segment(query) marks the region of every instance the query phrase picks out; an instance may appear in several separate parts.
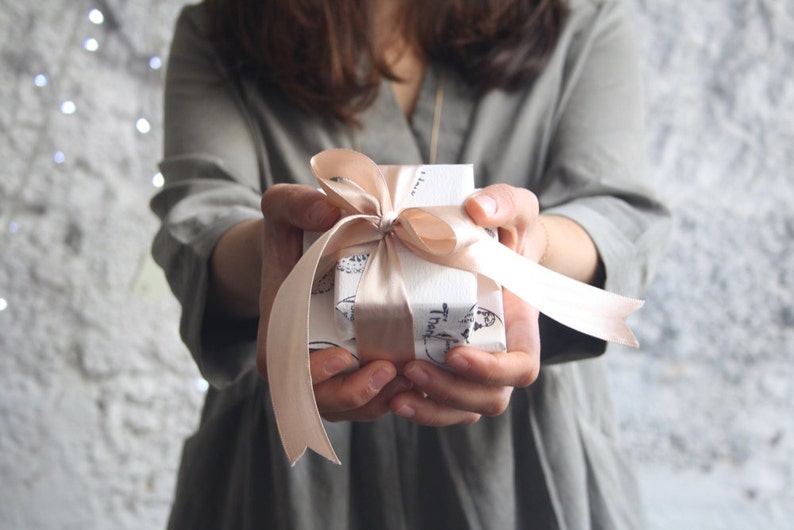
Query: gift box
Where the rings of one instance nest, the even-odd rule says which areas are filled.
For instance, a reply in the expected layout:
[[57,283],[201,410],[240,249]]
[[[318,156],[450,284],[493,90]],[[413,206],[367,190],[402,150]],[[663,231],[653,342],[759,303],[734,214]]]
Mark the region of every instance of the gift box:
[[[502,351],[506,350],[501,287],[491,280],[473,273],[425,261],[398,241],[396,247],[413,318],[413,338],[415,358],[432,362],[443,367],[446,352],[456,345],[470,345],[489,351]],[[314,285],[310,306],[309,344],[312,349],[340,346],[352,352],[361,363],[374,359],[360,359],[355,337],[355,297],[361,277],[368,260],[368,253],[343,257]],[[405,199],[404,207],[460,205],[475,190],[472,165],[424,165],[415,170],[410,196]],[[397,166],[379,166],[386,180],[394,177]],[[306,233],[303,247],[308,247],[315,242],[319,234]]]
[[[642,306],[642,301],[614,294],[556,273],[500,244],[496,238],[472,222],[460,205],[473,190],[471,166],[380,166],[356,151],[335,149],[320,152],[311,159],[312,170],[329,200],[346,214],[331,228],[320,236],[306,236],[304,254],[278,289],[268,321],[260,321],[258,353],[265,353],[272,406],[286,455],[294,465],[307,448],[339,464],[315,400],[309,350],[339,345],[359,354],[394,360],[398,365],[414,357],[442,364],[443,354],[455,344],[468,344],[489,351],[505,350],[505,334],[500,285],[550,318],[577,331],[605,340],[637,347],[637,341],[624,319]],[[341,257],[343,267],[364,269],[355,299],[359,312],[345,298],[351,288],[337,284]],[[414,269],[400,265],[399,242],[422,259]],[[471,272],[465,281],[444,282],[451,270]],[[409,284],[422,293],[412,303],[407,293]],[[476,305],[471,302],[472,285],[476,286]],[[356,336],[351,336],[349,321],[354,322]],[[359,266],[368,258],[366,270]],[[439,201],[448,206],[434,206]],[[442,188],[437,194],[429,190]]]

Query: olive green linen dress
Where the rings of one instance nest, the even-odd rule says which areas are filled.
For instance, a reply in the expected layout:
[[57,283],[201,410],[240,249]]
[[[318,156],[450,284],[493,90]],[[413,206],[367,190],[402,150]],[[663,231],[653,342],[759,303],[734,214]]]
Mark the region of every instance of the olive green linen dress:
[[198,431],[185,444],[170,524],[172,528],[399,529],[538,529],[642,528],[643,513],[637,484],[619,443],[607,379],[600,359],[606,344],[542,318],[542,370],[537,383],[515,391],[506,413],[471,425],[429,429],[391,415],[371,423],[327,423],[328,433],[344,465],[337,466],[309,452],[291,469],[281,447],[265,382],[255,372],[256,322],[227,322],[204,316],[209,254],[223,232],[242,220],[261,217],[259,202],[263,190],[277,182],[314,184],[308,163],[311,156],[326,148],[355,146],[379,164],[411,164],[427,162],[438,78],[445,77],[437,163],[473,163],[478,187],[500,182],[529,188],[539,196],[542,211],[568,216],[583,226],[595,241],[606,270],[606,290],[640,297],[670,229],[669,216],[645,185],[641,82],[634,40],[623,8],[618,1],[571,0],[571,13],[556,50],[542,75],[519,92],[493,91],[477,98],[458,73],[433,63],[426,75],[412,120],[406,120],[387,83],[373,106],[361,118],[363,128],[355,135],[350,128],[297,110],[275,91],[230,74],[206,37],[207,18],[203,5],[185,7],[177,23],[167,73],[165,105],[165,152],[161,167],[167,183],[150,204],[163,223],[152,248],[182,306],[181,333],[202,373],[211,383]]

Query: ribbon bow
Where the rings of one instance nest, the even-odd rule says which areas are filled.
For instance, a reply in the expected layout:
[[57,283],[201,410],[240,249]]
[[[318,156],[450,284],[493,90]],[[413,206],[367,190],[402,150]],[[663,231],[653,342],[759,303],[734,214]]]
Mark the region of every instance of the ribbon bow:
[[348,150],[332,149],[320,153],[311,159],[312,170],[330,201],[342,210],[344,216],[307,250],[284,281],[276,295],[268,326],[266,350],[271,397],[281,440],[290,462],[294,465],[307,447],[336,463],[340,463],[327,436],[314,397],[308,348],[308,331],[311,290],[314,283],[341,256],[370,253],[356,296],[355,329],[357,349],[362,358],[384,358],[399,364],[410,359],[414,350],[411,314],[395,246],[396,239],[424,260],[486,276],[505,287],[549,317],[569,327],[601,339],[637,347],[638,342],[623,320],[644,302],[611,293],[569,278],[538,265],[495,241],[481,228],[473,223],[460,205],[413,208],[402,208],[401,204],[410,193],[418,166],[390,166],[385,170],[395,172],[388,181],[375,163],[363,154]]

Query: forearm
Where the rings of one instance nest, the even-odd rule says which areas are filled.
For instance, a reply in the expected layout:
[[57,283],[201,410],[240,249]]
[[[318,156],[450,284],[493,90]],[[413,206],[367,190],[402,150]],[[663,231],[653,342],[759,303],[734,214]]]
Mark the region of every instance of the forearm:
[[539,232],[545,240],[542,244],[544,249],[540,259],[541,265],[550,269],[577,280],[595,285],[600,287],[603,283],[603,265],[600,260],[597,249],[591,238],[581,225],[566,217],[555,215],[540,215],[538,219],[540,228]]
[[210,263],[210,282],[208,296],[207,313],[238,318],[250,318],[259,316],[259,299],[261,280],[262,245],[264,223],[263,219],[252,219],[237,224],[227,231],[218,242],[213,252]]

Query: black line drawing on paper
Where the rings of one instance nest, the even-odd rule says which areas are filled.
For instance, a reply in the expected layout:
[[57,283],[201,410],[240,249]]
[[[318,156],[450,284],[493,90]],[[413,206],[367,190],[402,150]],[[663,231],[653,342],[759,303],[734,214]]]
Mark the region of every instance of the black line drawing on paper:
[[334,277],[333,270],[329,270],[320,278],[314,286],[311,292],[312,295],[322,294],[333,290],[334,284]]
[[[333,342],[327,341],[309,341],[309,351],[311,352],[324,349],[335,347],[341,347],[340,345]],[[357,353],[349,350],[348,350],[358,363],[360,359]]]
[[367,254],[363,254],[361,255],[356,255],[344,257],[337,262],[336,269],[341,272],[349,274],[362,274],[366,265],[369,255]]
[[426,170],[421,170],[414,184],[410,193],[411,196],[415,196],[418,190],[425,181]]
[[448,303],[443,303],[440,310],[432,310],[426,324],[424,333],[422,337],[425,355],[436,364],[443,365],[446,353],[455,345],[470,343],[470,335],[475,312],[477,308],[476,304],[472,306],[462,318],[450,324],[449,319],[450,309]]
[[486,308],[478,307],[473,329],[472,331],[475,332],[482,328],[490,327],[494,325],[498,322],[502,325],[502,321],[496,313]]
[[312,351],[324,349],[334,347],[339,347],[339,345],[335,343],[328,341],[309,341],[309,350]]
[[354,322],[355,320],[355,295],[352,295],[339,301],[336,305],[336,310],[349,321]]

